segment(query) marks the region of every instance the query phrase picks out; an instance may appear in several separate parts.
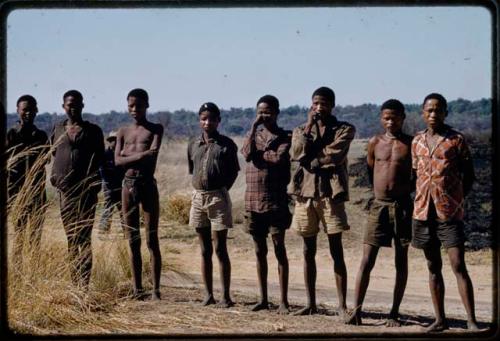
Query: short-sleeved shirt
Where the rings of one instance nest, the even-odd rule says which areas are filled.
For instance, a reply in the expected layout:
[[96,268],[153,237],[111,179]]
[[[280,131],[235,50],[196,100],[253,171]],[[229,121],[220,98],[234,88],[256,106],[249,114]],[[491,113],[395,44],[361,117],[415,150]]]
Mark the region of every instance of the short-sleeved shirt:
[[427,130],[417,133],[412,143],[412,166],[416,171],[417,178],[416,183],[416,192],[413,215],[414,219],[424,221],[428,219],[430,201],[432,200],[435,206],[437,218],[441,221],[462,220],[464,215],[464,198],[462,177],[464,169],[473,169],[470,152],[463,135],[447,125],[445,132],[438,140],[433,150],[430,149],[426,141],[426,134]]
[[[315,124],[311,130],[311,136],[305,136],[304,133],[305,124],[295,128],[293,132],[290,153],[293,169],[292,178],[288,187],[288,193],[294,195],[305,198],[331,198],[336,202],[343,202],[349,200],[347,157],[350,145],[354,137],[356,131],[354,126],[346,122],[338,121],[335,116],[331,116],[326,123],[324,135],[320,137]],[[310,166],[314,161],[320,166],[313,170]],[[320,158],[323,162],[319,163]]]
[[[23,127],[19,123],[17,126],[9,130],[7,134],[6,148],[7,154],[10,160],[8,170],[8,179],[9,197],[18,192],[25,182],[25,177],[36,163],[48,153],[49,149],[48,138],[46,133],[35,126]],[[40,190],[44,190],[45,186],[45,164],[40,164],[40,168],[35,175],[34,184],[42,185],[36,187]]]
[[52,170],[50,180],[53,186],[62,191],[72,190],[76,185],[90,186],[94,188],[97,192],[100,187],[99,167],[102,165],[104,152],[104,139],[102,131],[98,126],[87,121],[83,121],[81,130],[76,136],[75,141],[71,141],[67,133],[65,128],[67,120],[62,121],[55,124],[51,137],[51,144],[54,145]]
[[202,135],[191,140],[188,146],[188,159],[189,173],[193,175],[192,180],[192,185],[194,189],[201,190],[214,190],[224,188],[229,189],[234,182],[240,169],[237,156],[237,147],[233,140],[216,132],[213,137],[205,141]]
[[291,132],[279,128],[274,134],[261,127],[256,131],[254,139],[247,134],[241,152],[248,163],[246,167],[246,178],[245,207],[246,211],[262,213],[270,211],[277,211],[288,206],[288,201],[287,186],[290,179],[290,168],[289,151],[291,140]]

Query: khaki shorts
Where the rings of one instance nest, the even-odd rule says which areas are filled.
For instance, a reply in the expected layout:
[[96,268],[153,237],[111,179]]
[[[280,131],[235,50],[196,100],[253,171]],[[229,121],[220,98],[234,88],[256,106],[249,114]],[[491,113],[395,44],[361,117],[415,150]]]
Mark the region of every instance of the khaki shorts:
[[232,227],[232,203],[228,191],[224,188],[222,189],[209,191],[195,190],[192,195],[190,214],[189,221],[189,226],[193,227],[197,229],[204,228],[210,228],[215,231],[221,231]]
[[317,199],[297,197],[295,201],[295,209],[291,225],[293,230],[303,237],[309,237],[317,235],[319,231],[319,225],[321,224],[325,233],[330,234],[340,233],[350,229],[347,219],[344,202],[335,203],[331,198],[323,198]]

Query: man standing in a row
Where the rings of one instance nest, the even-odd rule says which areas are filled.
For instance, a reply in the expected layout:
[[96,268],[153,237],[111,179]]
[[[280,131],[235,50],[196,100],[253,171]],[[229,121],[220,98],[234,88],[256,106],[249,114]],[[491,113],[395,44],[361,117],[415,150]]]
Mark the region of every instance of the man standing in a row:
[[335,94],[330,88],[322,87],[313,92],[312,103],[306,123],[294,129],[290,153],[292,162],[296,168],[289,186],[288,193],[295,197],[295,209],[291,227],[303,237],[304,245],[304,275],[308,301],[307,306],[294,314],[299,315],[307,315],[317,313],[315,289],[316,281],[316,266],[315,259],[318,233],[321,225],[328,237],[330,252],[334,262],[334,268],[340,314],[345,316],[346,310],[347,273],[343,255],[342,232],[350,228],[345,210],[344,202],[349,200],[348,186],[347,155],[352,140],[355,134],[355,127],[349,123],[339,121],[332,113],[335,103]]
[[45,167],[49,150],[47,134],[34,125],[34,120],[38,111],[36,99],[30,95],[23,95],[17,101],[17,111],[19,118],[18,125],[8,131],[6,147],[8,158],[8,188],[9,210],[14,220],[15,235],[13,245],[13,256],[14,272],[21,269],[23,258],[22,252],[24,247],[28,246],[30,254],[34,260],[38,259],[47,199],[45,188],[45,180],[46,176]]
[[82,94],[76,90],[70,90],[64,94],[62,106],[67,115],[67,119],[55,125],[51,137],[51,143],[53,147],[53,164],[50,180],[53,186],[57,188],[59,194],[61,219],[67,236],[71,278],[74,284],[87,288],[90,280],[92,264],[91,234],[93,225],[97,201],[97,196],[101,185],[98,171],[103,159],[104,149],[104,139],[102,130],[96,125],[82,119],[82,110],[84,106]]

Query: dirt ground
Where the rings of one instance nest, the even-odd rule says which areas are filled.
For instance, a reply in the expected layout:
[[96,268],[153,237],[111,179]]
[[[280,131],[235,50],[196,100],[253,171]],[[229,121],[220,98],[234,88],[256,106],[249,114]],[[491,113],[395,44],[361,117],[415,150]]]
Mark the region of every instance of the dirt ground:
[[[409,252],[409,275],[407,289],[400,309],[404,326],[397,328],[387,328],[383,324],[391,307],[394,280],[393,249],[384,247],[380,250],[376,265],[372,272],[370,284],[364,305],[363,326],[346,326],[337,314],[337,301],[332,262],[328,252],[326,235],[320,234],[318,241],[317,266],[317,301],[321,309],[320,314],[312,316],[281,316],[276,313],[279,296],[277,264],[269,241],[269,294],[272,305],[270,311],[251,312],[250,307],[257,302],[258,294],[253,246],[250,236],[244,233],[241,225],[237,225],[230,231],[228,244],[232,265],[231,292],[236,305],[229,309],[200,306],[203,295],[200,274],[200,257],[197,239],[187,226],[169,224],[162,229],[161,243],[166,243],[171,251],[162,262],[172,264],[176,271],[167,271],[162,278],[162,290],[163,300],[159,302],[147,301],[141,302],[123,301],[118,310],[120,314],[137,315],[137,321],[150,321],[143,328],[137,327],[137,333],[179,335],[193,334],[199,336],[212,334],[266,336],[275,335],[290,336],[298,334],[304,337],[325,334],[333,336],[372,336],[421,335],[423,326],[431,322],[433,315],[427,280],[428,276],[424,257],[421,251],[411,248]],[[483,332],[487,332],[493,320],[493,292],[492,251],[468,252],[466,256],[469,271],[473,281],[476,305],[476,313]],[[289,299],[292,311],[300,309],[306,303],[302,264],[302,240],[290,230],[287,234],[286,240],[290,269]],[[457,333],[467,337],[465,314],[458,292],[455,278],[445,257],[443,257],[446,289],[446,310],[451,328],[443,334]],[[354,283],[361,256],[361,236],[362,226],[352,226],[351,230],[344,234],[344,251],[348,275],[348,307],[352,309]],[[362,221],[365,213],[358,204],[348,203],[347,208],[349,216],[355,217],[354,221]],[[217,260],[214,254],[214,287],[216,291],[216,299],[220,297]],[[172,243],[171,234],[185,235]],[[120,238],[120,234],[116,231],[115,238]]]
[[[269,273],[268,278],[271,307],[269,311],[251,312],[250,308],[258,299],[254,251],[251,237],[243,232],[240,217],[244,187],[244,177],[241,173],[231,193],[236,224],[229,234],[228,246],[232,264],[231,293],[236,306],[226,309],[200,306],[203,295],[200,277],[200,254],[196,234],[187,226],[160,219],[160,237],[161,249],[170,251],[163,255],[163,263],[170,269],[162,274],[161,301],[134,301],[124,298],[112,313],[105,317],[115,327],[101,330],[101,334],[123,335],[134,329],[134,336],[164,336],[182,338],[188,336],[239,337],[298,337],[302,338],[335,337],[430,337],[422,333],[422,327],[432,321],[433,313],[428,286],[428,275],[425,261],[422,251],[409,247],[409,277],[406,291],[400,310],[403,326],[399,328],[387,328],[383,324],[392,305],[392,292],[395,278],[393,248],[381,248],[372,276],[364,304],[363,326],[346,326],[336,312],[337,300],[332,261],[328,251],[326,234],[322,233],[318,237],[317,268],[317,301],[321,309],[320,314],[309,316],[278,315],[276,311],[279,298],[279,290],[276,260],[269,241]],[[466,253],[466,262],[473,282],[477,317],[482,331],[478,334],[469,334],[466,329],[465,311],[460,300],[455,279],[445,255],[443,271],[446,288],[446,311],[451,328],[443,333],[474,339],[480,335],[491,332],[494,320],[493,253],[489,248],[478,251]],[[348,286],[347,303],[349,308],[353,308],[353,287],[362,254],[362,236],[366,212],[363,208],[370,193],[369,189],[351,186],[351,201],[346,204],[351,230],[343,234],[344,252],[348,274]],[[167,152],[160,157],[157,175],[162,200],[171,193],[189,193],[190,179],[186,173],[185,156],[185,144],[174,144],[166,147]],[[289,296],[292,312],[300,309],[306,302],[303,274],[302,239],[290,230],[285,237],[290,268]],[[94,230],[93,248],[113,248],[122,237],[116,218],[109,238],[101,241]],[[46,224],[43,238],[64,238],[60,224]],[[216,299],[220,298],[218,264],[214,254],[214,284]],[[354,158],[363,154],[365,141],[353,145],[350,154]],[[57,330],[53,334],[88,334],[86,330]],[[46,221],[58,222],[57,209],[51,209]],[[127,323],[126,329],[117,327],[125,315]],[[147,250],[143,248],[143,257],[147,257]]]

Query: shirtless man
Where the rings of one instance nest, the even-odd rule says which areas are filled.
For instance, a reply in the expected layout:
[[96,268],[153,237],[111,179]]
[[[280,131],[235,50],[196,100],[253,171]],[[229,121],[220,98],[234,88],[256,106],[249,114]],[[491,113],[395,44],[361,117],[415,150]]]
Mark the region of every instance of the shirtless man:
[[146,232],[146,241],[150,254],[153,282],[152,300],[160,300],[160,288],[161,258],[158,236],[159,204],[159,197],[154,172],[156,167],[157,157],[163,134],[163,125],[149,122],[146,118],[146,112],[149,105],[147,92],[142,89],[135,89],[130,91],[127,97],[129,114],[136,121],[128,126],[120,128],[117,134],[117,141],[115,151],[115,165],[124,167],[125,173],[122,190],[122,210],[124,218],[126,234],[129,242],[132,268],[133,290],[133,297],[137,299],[144,299],[144,290],[142,286],[142,269],[140,223],[139,204],[142,204],[143,214]]
[[411,240],[411,217],[413,205],[410,195],[414,188],[411,160],[411,146],[412,136],[407,135],[402,132],[402,127],[405,116],[405,110],[403,105],[399,100],[391,99],[382,104],[380,121],[385,130],[384,134],[377,135],[371,138],[368,144],[368,150],[367,161],[370,179],[372,183],[375,197],[370,209],[365,230],[363,253],[361,263],[356,280],[354,298],[355,308],[345,323],[358,325],[362,324],[361,317],[361,309],[370,279],[370,273],[374,266],[378,252],[380,247],[390,247],[394,238],[396,279],[393,297],[393,305],[386,323],[387,327],[396,327],[401,325],[398,320],[399,312],[399,307],[403,297],[407,281],[408,255],[408,246]]

